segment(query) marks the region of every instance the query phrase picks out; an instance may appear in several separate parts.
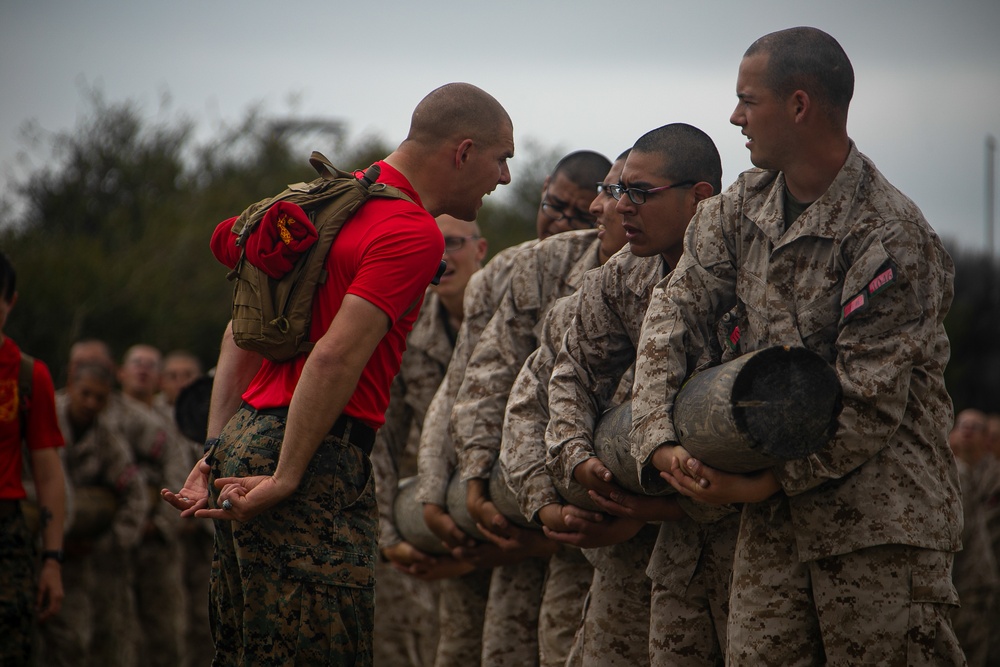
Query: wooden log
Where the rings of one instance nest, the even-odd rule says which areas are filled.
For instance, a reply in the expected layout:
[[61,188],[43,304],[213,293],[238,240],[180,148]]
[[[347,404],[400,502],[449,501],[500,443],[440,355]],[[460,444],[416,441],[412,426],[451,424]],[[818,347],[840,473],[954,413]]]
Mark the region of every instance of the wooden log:
[[[803,348],[779,346],[750,353],[692,376],[678,392],[674,406],[674,423],[680,443],[696,458],[717,469],[734,473],[751,472],[814,453],[827,444],[835,431],[841,407],[842,389],[833,368],[816,354]],[[594,435],[595,452],[623,488],[634,493],[647,493],[639,483],[637,465],[631,454],[630,435],[632,420],[630,400],[606,412],[599,420]],[[557,482],[555,486],[567,501],[589,509],[598,509],[578,484],[569,489]],[[673,488],[663,483],[662,493],[672,492]]]
[[516,495],[507,484],[498,461],[492,469],[489,484],[490,499],[497,508],[499,512],[517,526],[524,528],[540,530],[541,526],[530,521],[522,514]]
[[398,489],[393,506],[393,511],[396,528],[404,540],[423,552],[434,555],[440,555],[449,553],[442,542],[430,529],[424,521],[422,504],[417,501],[416,497],[418,478],[414,476],[399,480]]
[[460,479],[460,474],[456,471],[451,477],[447,490],[446,500],[448,512],[459,528],[475,539],[482,541],[487,540],[478,529],[468,510],[466,501],[467,493],[467,484]]
[[842,388],[834,370],[825,360],[805,348],[777,346],[747,354],[727,363],[705,370],[689,379],[678,394],[674,409],[674,422],[681,444],[698,459],[717,469],[735,473],[746,473],[810,455],[825,446],[835,432],[842,401]]

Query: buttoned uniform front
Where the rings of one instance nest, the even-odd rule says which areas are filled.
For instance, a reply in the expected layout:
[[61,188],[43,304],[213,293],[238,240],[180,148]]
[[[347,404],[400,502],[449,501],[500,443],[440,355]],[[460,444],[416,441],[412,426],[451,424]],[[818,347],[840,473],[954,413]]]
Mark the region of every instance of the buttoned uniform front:
[[[447,487],[457,467],[458,455],[450,430],[450,417],[469,359],[475,346],[508,287],[513,258],[517,253],[536,244],[538,240],[530,240],[501,251],[469,279],[463,298],[463,319],[446,373],[427,410],[417,456],[418,479],[417,500],[423,504],[433,504],[443,508],[447,507]],[[478,569],[463,576],[442,580],[439,585],[439,637],[435,667],[463,667],[479,663],[482,650],[482,630],[491,574],[490,570]]]
[[[658,531],[644,531],[625,543],[587,552],[600,573],[591,588],[591,604],[584,625],[593,629],[581,638],[583,664],[600,664],[606,655],[616,655],[621,665],[645,656],[655,664],[715,664],[724,652],[730,566],[739,517],[731,511],[718,512],[682,498],[678,501],[691,517],[660,523]],[[631,378],[641,326],[654,286],[670,273],[662,256],[639,257],[624,248],[600,268],[587,274],[579,293],[579,313],[569,324],[549,382],[550,420],[545,434],[547,471],[567,489],[577,484],[572,474],[576,466],[595,456],[594,435],[599,416],[622,399],[618,383]],[[623,599],[618,596],[618,580],[627,581],[634,590],[644,585],[646,631],[630,630],[629,643],[618,642],[595,629],[611,626],[624,632],[632,626],[616,610],[635,602],[635,595]],[[700,363],[716,362],[722,357],[717,334]]]
[[[745,172],[720,196],[703,202],[687,232],[684,255],[671,277],[656,287],[642,329],[633,402],[633,454],[641,467],[650,466],[651,455],[660,445],[678,441],[671,415],[675,395],[710,337],[710,325],[737,303],[745,314],[738,346],[743,353],[775,345],[804,346],[826,359],[835,369],[845,392],[836,435],[819,453],[772,468],[783,491],[763,503],[745,504],[734,566],[728,657],[736,665],[826,650],[826,660],[837,661],[844,651],[876,663],[907,650],[923,658],[936,649],[952,658],[952,629],[939,623],[956,598],[950,582],[951,553],[959,548],[962,522],[956,467],[946,439],[953,412],[942,378],[950,346],[942,323],[952,300],[953,263],[916,206],[890,184],[852,143],[848,158],[828,190],[785,229],[783,174],[755,169]],[[910,630],[874,619],[865,606],[872,598],[861,598],[849,610],[837,602],[837,592],[819,589],[830,558],[839,556],[899,563],[897,556],[870,549],[885,545],[909,545],[911,572],[903,575],[913,600],[912,624],[925,614],[926,625]],[[808,582],[804,568],[813,579],[812,593],[834,596],[815,600],[816,611],[795,618],[836,618],[837,630],[816,643],[818,629],[813,624],[780,649],[764,637],[754,616],[775,601],[753,586],[774,583],[764,572],[787,579],[793,572]],[[909,650],[898,645],[909,634]]]
[[[396,528],[393,509],[400,479],[415,475],[417,449],[427,408],[443,378],[453,351],[453,332],[448,321],[448,315],[435,292],[429,287],[419,316],[407,338],[407,347],[392,387],[384,425],[379,429],[371,458],[379,510],[380,550],[403,541]],[[374,657],[375,664],[391,667],[395,665],[419,667],[433,663],[438,637],[438,582],[426,582],[400,572],[381,559],[376,565]]]
[[[463,480],[475,478],[488,480],[499,455],[504,414],[508,395],[516,375],[527,358],[536,348],[542,320],[557,299],[576,290],[586,271],[600,264],[598,230],[568,231],[548,238],[515,257],[510,286],[472,353],[451,417],[452,435],[459,451],[459,471]],[[548,559],[530,558],[521,562],[494,569],[484,629],[483,661],[490,664],[526,664],[538,659],[537,637],[560,632],[559,628],[536,627]],[[571,576],[575,569],[556,567]],[[561,652],[568,653],[568,644]]]
[[[61,612],[41,626],[40,664],[60,666],[131,664],[137,659],[135,636],[135,602],[132,588],[131,553],[139,544],[149,511],[150,501],[144,476],[136,464],[132,451],[116,424],[102,412],[82,435],[75,433],[68,416],[68,395],[62,390],[56,393],[56,411],[66,446],[62,452],[64,468],[70,489],[75,491],[84,487],[101,487],[114,493],[116,505],[110,527],[98,535],[84,536],[74,534],[74,516],[67,516],[68,533],[65,543],[66,559],[62,569],[63,583],[66,594]],[[104,575],[114,566],[118,576],[113,578]]]

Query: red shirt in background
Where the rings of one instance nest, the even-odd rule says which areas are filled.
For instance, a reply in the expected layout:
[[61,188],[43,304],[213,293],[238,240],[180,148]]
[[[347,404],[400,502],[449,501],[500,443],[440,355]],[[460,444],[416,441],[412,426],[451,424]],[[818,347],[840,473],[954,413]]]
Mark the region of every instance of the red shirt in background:
[[[21,419],[19,410],[18,381],[20,371],[21,355],[19,348],[9,337],[5,337],[0,349],[0,499],[24,499],[26,495],[21,479],[22,470]],[[64,446],[64,440],[59,428],[55,409],[54,388],[49,370],[43,362],[36,360],[33,367],[32,392],[26,421],[27,431],[25,439],[32,450]]]
[[[367,300],[387,314],[391,328],[378,345],[363,372],[354,393],[344,410],[344,414],[359,419],[375,429],[384,424],[384,413],[388,405],[390,384],[398,371],[407,336],[417,316],[424,292],[436,273],[444,251],[443,238],[434,219],[420,204],[420,199],[404,176],[388,164],[380,161],[381,172],[378,182],[394,186],[408,195],[416,204],[398,199],[372,198],[344,225],[334,242],[327,263],[327,281],[319,289],[313,304],[310,339],[315,342],[325,333],[339,309],[345,294],[352,294]],[[242,399],[257,409],[288,406],[308,355],[300,355],[290,361],[279,363],[265,360]]]

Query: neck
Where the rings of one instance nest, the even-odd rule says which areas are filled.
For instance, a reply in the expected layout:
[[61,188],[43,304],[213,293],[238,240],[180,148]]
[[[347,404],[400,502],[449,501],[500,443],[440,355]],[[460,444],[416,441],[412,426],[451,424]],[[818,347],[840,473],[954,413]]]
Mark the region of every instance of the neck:
[[135,400],[148,406],[152,407],[153,403],[153,394],[146,395],[144,394],[128,393],[127,395],[134,400]]
[[846,133],[841,136],[831,137],[825,141],[819,142],[783,171],[788,191],[797,201],[808,204],[817,200],[828,190],[845,163],[850,152],[850,143]]
[[464,319],[464,309],[463,304],[464,294],[460,293],[446,296],[438,294],[438,298],[448,315],[450,321],[456,332]]
[[441,208],[441,203],[435,193],[433,169],[428,169],[426,165],[421,165],[427,160],[418,160],[411,150],[406,150],[405,143],[383,160],[400,172],[407,180],[417,193],[423,206],[432,216],[436,217],[444,212]]

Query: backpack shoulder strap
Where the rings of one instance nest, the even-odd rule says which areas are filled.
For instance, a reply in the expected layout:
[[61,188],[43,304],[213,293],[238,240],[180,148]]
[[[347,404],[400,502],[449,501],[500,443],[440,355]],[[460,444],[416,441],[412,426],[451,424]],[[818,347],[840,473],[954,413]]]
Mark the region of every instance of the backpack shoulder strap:
[[33,374],[35,359],[29,355],[21,352],[18,380],[19,403],[22,404],[20,409],[24,410],[27,406],[22,405],[26,402],[30,402],[33,389]]
[[22,440],[26,437],[27,431],[27,419],[31,404],[31,398],[33,390],[33,384],[34,358],[22,352],[21,353],[18,377],[18,408],[20,423]]

